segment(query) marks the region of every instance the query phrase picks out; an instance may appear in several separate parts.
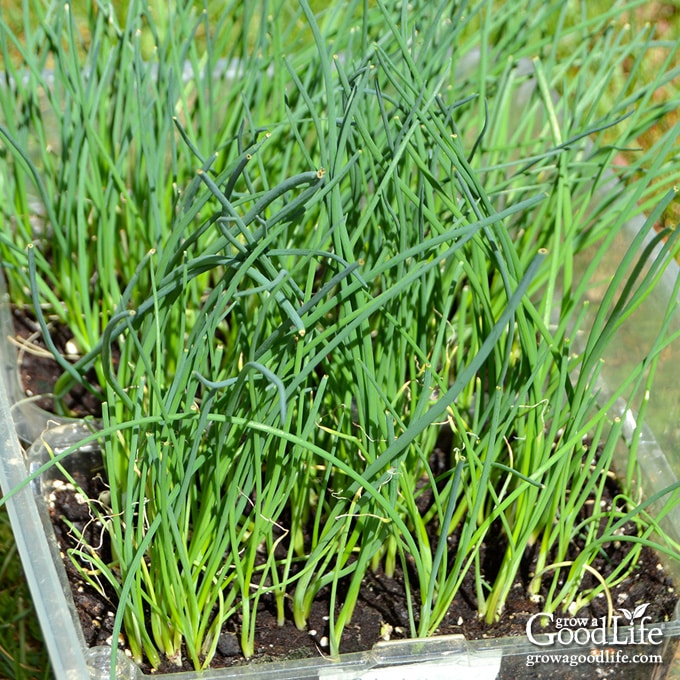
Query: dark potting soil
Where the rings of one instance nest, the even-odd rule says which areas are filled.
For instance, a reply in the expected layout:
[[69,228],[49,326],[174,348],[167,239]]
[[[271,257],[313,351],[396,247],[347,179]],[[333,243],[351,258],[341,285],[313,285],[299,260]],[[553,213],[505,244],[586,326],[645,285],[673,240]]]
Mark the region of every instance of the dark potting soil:
[[[353,618],[343,632],[341,652],[367,651],[379,640],[408,638],[409,625],[402,572],[390,578],[379,572],[367,575]],[[505,612],[497,623],[487,624],[477,616],[474,577],[468,573],[459,593],[438,630],[437,635],[463,634],[468,640],[524,635],[527,621],[531,615],[542,611],[541,602],[532,600],[527,593],[535,561],[532,555],[527,555],[507,601]],[[250,663],[310,657],[327,654],[329,592],[322,591],[313,606],[307,630],[300,631],[293,624],[290,610],[284,627],[277,626],[275,604],[272,596],[265,595],[260,601],[257,618],[256,652]],[[645,547],[642,552],[635,572],[611,590],[614,606],[633,610],[641,604],[650,603],[645,613],[655,623],[671,619],[678,596],[654,553]],[[49,496],[50,512],[62,555],[79,544],[70,525],[83,532],[89,545],[100,546],[101,558],[109,559],[101,525],[94,521],[84,497],[76,493],[71,486],[58,484]],[[86,581],[67,556],[64,561],[86,640],[90,646],[111,644],[115,604],[114,596],[104,597]],[[574,678],[574,668],[563,664],[527,668],[525,656],[504,657],[500,678]],[[234,618],[224,630],[212,668],[220,668],[247,663],[241,654],[238,639],[238,619]],[[593,666],[593,677],[648,680],[652,675],[649,665],[615,665]],[[493,579],[506,546],[499,532],[492,531],[482,550],[482,567],[487,579]],[[608,547],[607,553],[596,560],[593,567],[606,577],[632,548],[633,543],[622,541]],[[101,477],[75,473],[75,480],[89,496],[96,498],[106,488]],[[599,619],[607,614],[607,602],[600,596],[578,612],[578,618]],[[156,670],[165,673],[193,669],[187,662],[180,668],[168,663]],[[582,591],[598,585],[592,576],[588,575],[583,580]],[[578,555],[578,546],[574,545],[573,559]],[[123,649],[127,646],[124,637],[119,643]],[[559,653],[559,647],[549,649],[550,653]],[[625,653],[637,653],[628,646]]]
[[[104,562],[110,559],[105,531],[93,518],[85,498],[68,485],[56,482],[51,492],[48,505],[86,642],[91,646],[111,644],[116,599],[104,583],[104,595],[86,581],[67,555],[69,551],[80,546],[71,526],[82,532],[90,545],[96,546]],[[234,617],[223,630],[212,668],[327,655],[329,592],[322,590],[313,606],[307,630],[300,631],[293,624],[290,610],[283,626],[277,624],[274,596],[263,595],[258,606],[255,656],[247,662],[241,654],[238,638],[238,618]],[[344,629],[340,651],[344,653],[369,650],[377,641],[409,637],[408,611],[404,591],[403,573],[398,570],[392,578],[380,572],[367,574],[352,620]],[[468,640],[525,635],[527,619],[542,610],[542,601],[530,599],[528,590],[535,564],[535,555],[527,554],[507,600],[504,612],[497,623],[487,624],[477,616],[475,580],[472,574],[467,575],[455,600],[437,631],[438,635],[463,634]],[[611,591],[615,608],[634,610],[638,605],[649,604],[645,614],[655,623],[670,620],[678,598],[669,578],[653,552],[645,547],[641,552],[635,571]],[[505,656],[499,678],[567,678],[577,677],[643,679],[659,677],[660,667],[643,664],[603,664],[591,666],[592,674],[580,663],[577,671],[565,663],[527,667],[525,656]],[[52,360],[25,352],[20,363],[23,384],[35,394],[49,393],[61,371]],[[501,530],[491,530],[481,551],[481,569],[488,581],[493,581],[506,548]],[[592,566],[606,578],[635,545],[627,540],[608,545]],[[96,499],[107,487],[100,475],[74,472],[75,481],[86,496]],[[74,413],[98,415],[93,405],[94,397],[84,389],[69,396],[69,407]],[[598,597],[577,613],[578,618],[600,618],[607,615],[607,604],[604,597]],[[32,333],[31,322],[17,315],[18,332],[25,337]],[[187,662],[180,668],[167,662],[155,672],[194,670]],[[613,502],[618,490],[614,479],[607,482],[607,503]],[[587,573],[582,583],[581,592],[598,585],[594,577]],[[568,559],[575,559],[581,547],[576,542]],[[450,556],[455,555],[457,536],[450,541]],[[122,636],[118,645],[125,650],[127,641]],[[52,405],[49,399],[41,403],[48,410]],[[446,456],[440,451],[435,453],[441,462]],[[633,533],[633,525],[624,528],[626,533]],[[626,653],[636,653],[628,646]]]
[[[21,380],[26,396],[34,398],[35,404],[47,411],[53,412],[56,410],[52,394],[57,380],[63,372],[47,350],[38,323],[24,312],[18,309],[13,310],[15,334],[14,342],[18,349],[18,361]],[[101,400],[91,391],[80,385],[75,385],[64,397],[62,407],[72,416],[78,417],[91,415],[101,417]],[[55,325],[51,332],[52,340],[63,355],[68,356],[72,339],[63,326]]]

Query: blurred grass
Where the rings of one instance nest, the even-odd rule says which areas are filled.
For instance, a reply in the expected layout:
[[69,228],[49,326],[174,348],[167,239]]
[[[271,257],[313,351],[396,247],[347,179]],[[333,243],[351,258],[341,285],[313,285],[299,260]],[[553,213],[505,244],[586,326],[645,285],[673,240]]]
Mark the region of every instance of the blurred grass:
[[47,653],[43,643],[41,633],[14,541],[6,510],[3,507],[0,511],[0,678],[15,679],[34,679],[51,677]]
[[[0,508],[0,678],[15,680],[51,677],[49,662],[13,538],[6,511]],[[655,26],[657,40],[673,42],[680,40],[680,0],[652,0],[643,4],[619,21],[629,23],[633,29],[648,23]],[[650,149],[680,118],[680,112],[676,109],[668,114],[663,122],[642,134],[636,141],[641,148]],[[0,0],[0,9],[5,20],[20,34],[24,19],[25,3],[15,0]],[[660,107],[680,94],[680,78],[676,78],[671,84],[654,94],[654,99]],[[663,61],[665,50],[660,47],[653,51],[643,65],[643,72],[649,74],[650,79]],[[82,16],[96,5],[87,0],[72,0],[75,17]],[[676,201],[671,210],[664,215],[664,226],[680,222],[680,207]],[[608,10],[610,0],[596,0],[587,4],[589,13]],[[159,0],[149,0],[150,7],[157,17],[161,15],[166,2]],[[210,16],[220,13],[221,3],[204,1],[204,5]],[[116,9],[119,19],[125,15],[127,2],[116,3]],[[567,0],[577,13],[583,5],[580,1]],[[632,150],[622,153],[622,161],[636,152]],[[290,0],[291,13],[298,7],[296,0]],[[315,9],[322,7],[322,2],[311,2]],[[680,143],[677,158],[680,164]],[[627,75],[621,72],[620,79]]]
[[[655,28],[657,39],[677,43],[680,39],[680,0],[665,1],[653,0],[641,6],[626,19],[633,29],[650,22]],[[652,148],[661,137],[680,120],[680,111],[676,108],[665,116],[663,120],[638,138],[638,143],[641,148],[646,149]],[[676,77],[670,85],[657,91],[654,95],[654,100],[658,106],[662,106],[671,99],[677,98],[680,91],[680,77]],[[642,65],[643,73],[651,79],[651,74],[659,69],[665,58],[665,50],[657,48],[650,50],[649,58]],[[675,200],[664,214],[659,229],[680,224],[680,203]],[[680,165],[680,138],[676,146],[676,161]]]

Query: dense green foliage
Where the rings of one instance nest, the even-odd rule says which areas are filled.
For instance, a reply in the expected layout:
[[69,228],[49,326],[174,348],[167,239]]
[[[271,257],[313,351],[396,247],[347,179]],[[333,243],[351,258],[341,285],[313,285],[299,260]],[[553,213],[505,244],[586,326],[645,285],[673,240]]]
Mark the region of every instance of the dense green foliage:
[[[253,654],[258,600],[272,592],[283,620],[285,598],[292,598],[295,623],[305,626],[313,598],[324,586],[331,589],[330,650],[336,654],[368,568],[406,574],[411,635],[433,635],[468,571],[477,576],[479,614],[491,620],[500,615],[525,550],[537,544],[547,609],[585,603],[602,589],[581,590],[583,571],[626,521],[635,520],[640,540],[676,557],[678,547],[662,536],[652,543],[653,521],[635,494],[634,447],[620,503],[608,510],[598,504],[622,426],[607,414],[618,398],[635,399],[668,340],[661,334],[641,365],[600,404],[595,391],[602,356],[621,322],[642,304],[677,248],[672,233],[654,256],[641,240],[673,198],[678,169],[668,163],[678,129],[671,129],[629,167],[617,167],[614,158],[672,108],[654,105],[653,92],[673,78],[674,48],[654,79],[640,82],[633,67],[624,83],[614,77],[656,45],[650,28],[635,34],[609,25],[624,9],[574,16],[563,2],[527,2],[525,14],[487,2],[339,3],[316,15],[304,0],[294,3],[227,3],[221,15],[187,6],[159,18],[142,2],[131,2],[124,18],[101,5],[82,24],[57,3],[26,23],[23,45],[3,30],[0,42],[12,80],[0,98],[3,262],[14,300],[30,303],[48,341],[53,320],[69,327],[81,357],[73,364],[64,358],[57,398],[80,382],[102,398],[101,441],[111,501],[91,508],[111,537],[114,562],[105,565],[87,544],[70,555],[76,563],[98,567],[94,585],[107,580],[122,602],[115,625],[124,629],[135,659],[180,658],[182,642],[197,669],[209,663],[223,622],[240,615],[242,651]],[[627,219],[647,208],[651,214],[594,315],[587,318],[590,277]],[[489,531],[502,531],[509,544],[499,572],[492,579],[482,572],[478,548]],[[434,470],[433,453],[443,426],[453,439],[445,471]],[[577,536],[586,546],[570,568],[556,568]],[[633,568],[638,546],[610,578],[611,584]],[[591,254],[585,275],[575,275],[575,261],[586,248]],[[589,497],[596,509],[587,521],[576,523],[578,511]],[[648,187],[654,178],[667,190],[660,200]],[[452,532],[460,533],[457,552],[446,549]],[[84,376],[92,367],[99,379],[93,386]],[[666,507],[677,501],[678,489],[671,488]],[[10,66],[17,50],[24,64]]]

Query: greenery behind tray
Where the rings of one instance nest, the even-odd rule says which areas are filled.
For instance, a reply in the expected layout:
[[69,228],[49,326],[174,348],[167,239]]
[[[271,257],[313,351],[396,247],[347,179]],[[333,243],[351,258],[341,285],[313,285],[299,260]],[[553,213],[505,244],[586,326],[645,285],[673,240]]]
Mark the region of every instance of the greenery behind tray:
[[[123,629],[135,660],[189,659],[197,669],[210,663],[223,624],[238,619],[243,653],[254,654],[258,601],[273,596],[281,624],[289,601],[297,626],[305,627],[315,595],[330,592],[330,652],[336,654],[368,569],[404,575],[411,637],[435,634],[468,571],[475,575],[479,613],[489,622],[499,617],[528,547],[539,555],[532,592],[545,598],[544,610],[576,610],[628,574],[646,543],[675,560],[679,549],[656,524],[678,498],[677,484],[658,496],[661,509],[651,516],[639,492],[635,435],[620,473],[622,490],[610,509],[599,503],[622,431],[622,419],[608,414],[619,396],[631,402],[651,387],[656,362],[669,341],[670,306],[644,361],[603,405],[595,397],[602,357],[620,325],[649,295],[678,249],[673,230],[658,234],[654,251],[642,243],[675,195],[678,170],[671,156],[677,125],[626,166],[617,157],[676,104],[657,105],[652,94],[675,76],[675,45],[655,42],[652,27],[637,33],[611,23],[626,7],[622,2],[603,13],[569,12],[565,2],[506,3],[343,2],[315,14],[306,2],[226,3],[221,13],[181,3],[161,19],[137,0],[120,19],[106,3],[94,3],[84,24],[61,3],[28,3],[22,43],[2,23],[0,37],[7,75],[0,91],[2,224],[0,247],[13,301],[30,307],[64,373],[55,388],[56,404],[77,383],[102,399],[101,427],[89,437],[101,443],[109,491],[91,502],[92,517],[111,537],[112,562],[105,564],[86,540],[68,555],[96,588],[110,587],[120,601],[113,638]],[[650,215],[611,281],[583,339],[592,274],[626,221],[644,210]],[[599,552],[616,539],[634,545],[604,584],[584,589],[582,579]],[[497,575],[484,574],[479,551],[488,532],[501,532],[508,544]],[[652,81],[640,82],[638,70],[648,49],[666,48],[668,59]],[[63,357],[50,338],[55,325],[68,327],[77,356]],[[574,257],[587,247],[594,253],[585,276],[574,275]],[[451,435],[442,467],[434,453],[443,430]],[[566,561],[574,540],[584,546],[576,560]],[[579,515],[587,500],[594,502],[589,516]]]

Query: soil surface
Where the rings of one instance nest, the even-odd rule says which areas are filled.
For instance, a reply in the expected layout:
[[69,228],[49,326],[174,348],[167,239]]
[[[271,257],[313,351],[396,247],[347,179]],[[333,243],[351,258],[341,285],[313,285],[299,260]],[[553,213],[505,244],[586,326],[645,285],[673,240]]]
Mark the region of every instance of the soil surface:
[[[52,394],[57,380],[64,371],[51,356],[43,340],[39,324],[20,310],[13,309],[15,336],[13,341],[18,351],[18,363],[21,381],[26,396],[33,398],[39,407],[51,412],[57,412]],[[80,417],[90,415],[101,417],[101,400],[97,395],[97,389],[89,390],[80,385],[75,385],[65,396],[60,406],[65,415]],[[74,360],[78,357],[71,354],[73,340],[62,326],[56,325],[49,330],[53,341],[62,354]],[[91,384],[95,384],[94,376],[90,375]]]
[[[85,499],[69,484],[55,481],[48,497],[48,506],[86,641],[90,645],[110,645],[116,599],[108,590],[105,596],[85,581],[67,554],[79,545],[71,527],[82,531],[91,545],[98,546],[101,557],[106,561],[109,557],[105,532],[93,519]],[[212,667],[217,668],[252,663],[327,655],[329,592],[322,591],[314,604],[307,630],[300,631],[293,625],[290,611],[284,627],[277,626],[274,597],[264,596],[260,601],[257,619],[256,654],[249,662],[242,657],[238,641],[238,619],[234,618],[223,632]],[[402,572],[398,572],[390,579],[380,572],[367,575],[352,621],[344,629],[340,652],[366,651],[380,640],[406,638],[410,634]],[[536,557],[527,553],[508,598],[504,613],[498,622],[488,625],[477,615],[474,577],[468,574],[437,635],[463,634],[468,640],[524,635],[528,618],[542,610],[542,603],[527,596]],[[653,624],[671,619],[678,598],[670,580],[653,552],[645,548],[633,573],[611,591],[614,607],[633,611],[638,605],[649,604],[645,614]],[[537,664],[528,668],[525,656],[504,656],[499,678],[570,678],[575,677],[644,679],[664,677],[657,665],[611,663],[588,666],[579,662],[578,670],[566,663]],[[23,385],[34,394],[49,393],[61,371],[52,360],[24,351],[20,364]],[[482,570],[488,581],[494,578],[506,547],[501,532],[492,530],[482,550]],[[592,566],[606,578],[635,545],[627,540],[610,545]],[[103,479],[96,473],[86,474],[76,471],[73,476],[79,487],[92,499],[106,489]],[[69,408],[75,413],[97,415],[95,399],[88,391],[80,390],[69,397]],[[600,618],[607,615],[607,602],[599,596],[587,607],[578,612],[577,617]],[[40,345],[31,321],[17,315],[17,334]],[[192,669],[188,664],[180,668],[169,663],[155,671],[166,672]],[[613,479],[607,485],[608,503],[619,491]],[[587,574],[582,584],[581,593],[597,584],[594,578]],[[661,645],[665,657],[672,656],[674,648]],[[451,555],[455,554],[457,538],[453,535],[450,548]],[[571,559],[578,555],[580,546],[575,542]],[[50,398],[40,403],[49,410],[52,406]],[[118,644],[124,649],[127,642],[122,638]],[[634,655],[635,649],[629,646],[625,651]],[[631,525],[625,533],[634,532]]]
[[[402,573],[397,572],[393,579],[379,573],[368,574],[351,623],[344,629],[341,652],[366,651],[382,639],[402,639],[408,636],[409,626]],[[527,554],[518,578],[510,593],[503,617],[496,623],[488,625],[477,616],[473,576],[467,576],[459,593],[438,631],[438,635],[463,634],[468,640],[524,635],[528,618],[542,610],[541,602],[532,600],[527,594],[534,559]],[[283,628],[277,626],[274,598],[265,596],[261,600],[257,617],[256,652],[250,663],[325,655],[329,652],[325,640],[328,634],[328,592],[323,590],[314,605],[307,630],[300,631],[293,625],[291,612]],[[639,605],[650,603],[645,613],[655,623],[671,619],[678,596],[652,550],[644,549],[635,572],[612,590],[614,606],[633,610]],[[100,546],[101,558],[109,558],[101,526],[93,520],[85,499],[69,485],[57,483],[48,498],[50,511],[62,557],[78,545],[70,525],[84,532],[89,543]],[[69,558],[65,556],[64,561],[86,640],[90,646],[111,643],[115,598],[103,596],[86,582]],[[574,678],[574,668],[564,664],[526,667],[526,657],[504,657],[501,678]],[[212,667],[219,668],[247,663],[240,653],[238,639],[238,621],[234,620],[224,632]],[[612,665],[592,666],[593,674],[579,677],[624,678],[646,680],[653,675],[647,665]],[[633,545],[623,541],[610,549],[592,565],[605,576],[612,571]],[[505,548],[498,532],[489,532],[499,539],[496,544],[488,540],[482,551],[484,573],[493,579],[495,567]],[[102,479],[95,475],[88,476],[75,472],[75,482],[95,498],[105,489]],[[600,596],[576,616],[600,619],[607,614],[607,602]],[[596,585],[594,578],[587,576],[583,582],[583,591]],[[168,673],[181,669],[168,663],[157,670]],[[628,647],[626,653],[651,653],[648,647],[636,652]],[[559,653],[559,647],[549,649],[550,653]],[[181,670],[193,670],[186,663]],[[574,558],[578,553],[578,546],[574,546]],[[123,638],[121,648],[127,647]]]

